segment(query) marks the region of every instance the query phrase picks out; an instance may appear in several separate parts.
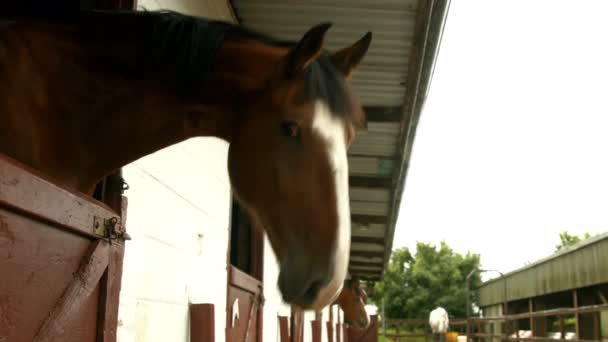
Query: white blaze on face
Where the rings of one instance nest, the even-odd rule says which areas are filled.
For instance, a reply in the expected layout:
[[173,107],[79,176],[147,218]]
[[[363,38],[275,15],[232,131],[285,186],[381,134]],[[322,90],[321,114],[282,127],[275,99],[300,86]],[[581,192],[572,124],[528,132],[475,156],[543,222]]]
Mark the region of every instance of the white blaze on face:
[[338,297],[343,286],[344,279],[346,278],[350,251],[350,237],[351,233],[349,199],[348,178],[348,166],[344,123],[332,115],[327,105],[320,101],[315,104],[315,115],[313,121],[313,130],[324,139],[328,150],[328,155],[330,159],[330,165],[334,171],[336,192],[338,225],[334,250],[331,261],[334,266],[334,272],[333,277],[330,281],[319,293],[317,298],[313,304],[313,308],[319,309],[330,304]]

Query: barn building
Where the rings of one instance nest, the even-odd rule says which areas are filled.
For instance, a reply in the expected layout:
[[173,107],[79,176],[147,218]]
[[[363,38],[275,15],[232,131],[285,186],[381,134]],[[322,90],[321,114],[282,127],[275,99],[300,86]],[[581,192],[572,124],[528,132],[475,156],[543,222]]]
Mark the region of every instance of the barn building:
[[[511,332],[517,330],[532,331],[533,336],[538,337],[559,336],[561,328],[565,332],[564,337],[569,334],[583,340],[608,340],[608,232],[585,240],[578,244],[504,275],[504,279],[500,277],[483,283],[479,289],[479,305],[486,317],[502,315],[506,297],[508,314],[521,314],[548,310],[567,309],[595,306],[601,309],[593,312],[573,313],[564,316],[561,323],[558,315],[516,319],[512,324]],[[500,332],[502,328],[500,322],[486,328],[487,332]]]

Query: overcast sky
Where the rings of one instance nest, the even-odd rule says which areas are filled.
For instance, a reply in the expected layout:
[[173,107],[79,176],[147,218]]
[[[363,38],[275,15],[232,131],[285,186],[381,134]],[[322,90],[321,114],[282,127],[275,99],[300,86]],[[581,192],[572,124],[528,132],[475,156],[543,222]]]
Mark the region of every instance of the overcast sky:
[[438,243],[443,239],[458,252],[472,251],[481,254],[483,267],[509,271],[550,254],[559,240],[559,232],[567,228],[573,234],[608,232],[608,1],[514,0],[495,1],[452,0],[429,97],[419,124],[393,246],[414,248],[416,241]]

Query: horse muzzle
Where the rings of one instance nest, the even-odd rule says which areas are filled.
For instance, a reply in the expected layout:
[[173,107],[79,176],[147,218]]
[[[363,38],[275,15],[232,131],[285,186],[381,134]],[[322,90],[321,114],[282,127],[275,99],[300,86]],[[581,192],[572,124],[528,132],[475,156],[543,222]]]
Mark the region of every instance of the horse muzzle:
[[318,271],[316,271],[305,262],[301,256],[295,256],[286,260],[281,265],[280,273],[278,279],[278,287],[281,293],[283,301],[290,304],[294,304],[304,309],[308,309],[313,305],[324,286],[328,284],[329,280],[331,279],[330,274]]

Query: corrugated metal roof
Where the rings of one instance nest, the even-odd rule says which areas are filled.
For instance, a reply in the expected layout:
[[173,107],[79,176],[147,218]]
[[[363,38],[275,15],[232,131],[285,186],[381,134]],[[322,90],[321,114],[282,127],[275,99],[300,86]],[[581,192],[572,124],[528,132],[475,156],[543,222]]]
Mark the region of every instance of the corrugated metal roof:
[[[351,210],[353,218],[351,257],[351,273],[374,279],[380,278],[390,253],[397,209],[401,193],[394,188],[402,185],[403,160],[408,157],[403,142],[406,136],[411,133],[412,115],[406,114],[403,108],[408,93],[407,84],[418,87],[411,77],[419,77],[422,64],[416,60],[412,61],[413,56],[422,56],[416,50],[416,41],[426,40],[426,30],[431,19],[427,11],[423,11],[432,0],[232,0],[234,9],[242,25],[283,40],[297,41],[311,27],[322,22],[330,22],[334,25],[328,32],[325,47],[332,52],[354,43],[368,31],[373,33],[372,43],[362,63],[355,72],[351,81],[354,90],[364,107],[379,111],[379,116],[369,112],[367,128],[359,131],[355,141],[349,150],[349,168],[351,179]],[[387,113],[393,116],[387,119]]]
[[386,224],[364,224],[353,222],[352,227],[352,233],[354,236],[365,237],[384,237],[386,230]]
[[238,17],[242,19],[241,23],[246,26],[281,39],[296,41],[311,27],[322,22],[332,22],[333,26],[327,34],[326,48],[333,51],[352,44],[359,39],[368,31],[373,31],[373,39],[369,51],[353,76],[352,84],[361,101],[366,105],[402,105],[404,100],[404,83],[407,77],[408,62],[411,51],[417,1],[382,1],[370,6],[370,2],[365,0],[341,1],[320,1],[296,0],[288,1],[266,0],[233,0]]
[[388,177],[392,174],[392,172],[395,164],[393,160],[386,158],[371,157],[353,156],[348,157],[350,175],[361,176]]
[[399,134],[399,125],[395,123],[380,123],[370,122],[368,125],[367,130],[357,132],[356,138],[349,150],[349,154],[353,156],[373,156],[390,157],[395,155],[396,149],[396,145]]
[[384,188],[351,187],[350,192],[350,196],[351,200],[360,201],[385,202],[389,202],[391,195],[389,190]]

